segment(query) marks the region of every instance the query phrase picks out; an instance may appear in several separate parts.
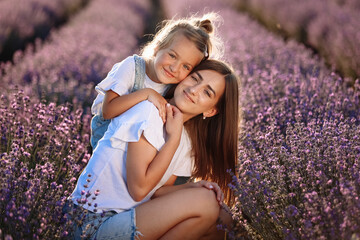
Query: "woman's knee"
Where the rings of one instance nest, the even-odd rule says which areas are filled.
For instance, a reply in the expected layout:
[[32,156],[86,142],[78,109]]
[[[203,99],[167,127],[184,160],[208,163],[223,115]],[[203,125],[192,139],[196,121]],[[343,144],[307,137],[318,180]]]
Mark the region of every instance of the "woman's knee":
[[205,188],[195,188],[194,191],[193,200],[198,203],[197,209],[201,215],[207,218],[211,218],[215,220],[218,218],[220,211],[220,207],[218,201],[217,201],[215,192],[211,190],[209,190]]

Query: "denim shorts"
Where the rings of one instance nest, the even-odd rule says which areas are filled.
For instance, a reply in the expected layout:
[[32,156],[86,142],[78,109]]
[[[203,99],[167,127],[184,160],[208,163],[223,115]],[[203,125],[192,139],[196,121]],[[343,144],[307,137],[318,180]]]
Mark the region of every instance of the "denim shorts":
[[[137,239],[138,235],[142,235],[136,228],[136,221],[135,208],[122,212],[118,213],[114,211],[109,211],[105,213],[96,213],[89,211],[84,217],[81,225],[80,226],[74,223],[74,239],[90,239],[103,240],[110,239],[132,240]],[[81,207],[74,205],[74,208],[81,208]]]
[[96,115],[92,118],[91,123],[91,135],[90,142],[93,149],[95,149],[99,140],[103,137],[109,125],[111,120],[110,119],[106,120],[101,117],[103,116],[97,115]]

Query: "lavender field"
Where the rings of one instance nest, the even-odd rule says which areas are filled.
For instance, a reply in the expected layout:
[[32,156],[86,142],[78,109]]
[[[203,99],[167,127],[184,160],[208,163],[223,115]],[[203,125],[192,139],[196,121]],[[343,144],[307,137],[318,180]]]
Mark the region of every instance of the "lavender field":
[[251,1],[243,0],[234,1],[233,6],[242,11],[250,13],[251,15],[273,31],[280,33],[286,37],[295,38],[300,41],[316,50],[319,54],[323,56],[327,63],[347,77],[355,78],[360,76],[360,50],[359,46],[360,40],[360,22],[359,18],[360,8],[360,1],[354,0],[320,0],[316,1],[306,0],[302,1],[286,0],[257,0]]
[[35,0],[17,0],[9,1],[0,1],[0,60],[8,60],[15,51],[20,48],[23,48],[27,42],[37,37],[44,39],[52,28],[66,21],[69,17],[73,15],[89,1],[87,0],[61,0],[57,1]]
[[[237,225],[228,233],[231,239],[360,239],[360,99],[360,83],[358,79],[343,77],[334,71],[338,63],[334,61],[334,68],[329,67],[327,58],[316,54],[294,38],[285,40],[262,26],[247,15],[238,11],[234,4],[243,1],[227,0],[181,1],[161,0],[162,12],[166,18],[187,16],[191,13],[217,12],[224,18],[219,33],[225,42],[226,49],[224,57],[234,68],[241,78],[240,103],[243,120],[241,126],[238,170],[233,175],[232,188],[237,198],[237,205],[231,210]],[[69,220],[61,213],[66,198],[72,191],[76,180],[91,154],[89,146],[90,118],[89,107],[95,97],[94,85],[103,79],[114,63],[139,51],[139,41],[145,32],[154,1],[146,0],[91,0],[60,28],[51,30],[49,37],[45,41],[37,40],[23,51],[19,50],[13,55],[13,62],[0,62],[0,85],[2,90],[0,102],[0,239],[66,239],[70,236]],[[347,42],[338,40],[336,51],[346,54],[343,62],[355,60],[356,56],[347,54]],[[333,45],[319,43],[319,47],[324,47],[330,57],[337,59]],[[358,36],[356,29],[344,24],[344,31],[350,36]],[[349,0],[342,7],[358,13],[359,9]],[[359,41],[352,38],[352,53],[360,52]],[[337,28],[324,20],[330,32]],[[268,0],[268,4],[279,5],[280,0]],[[316,38],[309,30],[307,37]],[[0,0],[1,5],[12,0]],[[292,10],[295,17],[299,14],[296,9]],[[336,0],[327,0],[335,4]]]

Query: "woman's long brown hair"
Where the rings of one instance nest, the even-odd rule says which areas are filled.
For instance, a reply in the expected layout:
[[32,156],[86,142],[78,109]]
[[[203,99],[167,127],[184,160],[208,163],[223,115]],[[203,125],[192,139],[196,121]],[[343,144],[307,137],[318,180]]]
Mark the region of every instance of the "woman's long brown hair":
[[231,175],[226,171],[231,170],[235,173],[235,167],[237,160],[238,151],[239,107],[239,93],[238,78],[230,66],[223,62],[209,59],[199,64],[193,71],[206,70],[213,70],[223,75],[225,79],[225,89],[224,93],[217,104],[217,108],[218,112],[215,116],[204,119],[199,115],[187,121],[184,125],[192,142],[192,151],[195,162],[192,177],[212,181],[217,183],[223,191],[225,196],[225,202],[231,206],[233,202],[233,195],[228,185],[231,181]]

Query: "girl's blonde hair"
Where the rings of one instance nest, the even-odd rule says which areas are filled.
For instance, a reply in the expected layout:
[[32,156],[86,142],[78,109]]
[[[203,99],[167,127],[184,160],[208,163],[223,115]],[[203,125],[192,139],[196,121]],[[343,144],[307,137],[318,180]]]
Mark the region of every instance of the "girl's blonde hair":
[[176,34],[181,33],[190,40],[193,41],[200,52],[204,53],[204,60],[210,57],[210,58],[221,59],[224,53],[224,47],[222,39],[217,34],[217,28],[222,20],[220,16],[217,13],[212,12],[205,14],[201,17],[197,17],[194,15],[188,18],[166,20],[162,22],[162,27],[154,36],[152,40],[144,46],[141,52],[141,55],[147,58],[151,58],[155,56],[158,51],[167,47],[171,44]]

